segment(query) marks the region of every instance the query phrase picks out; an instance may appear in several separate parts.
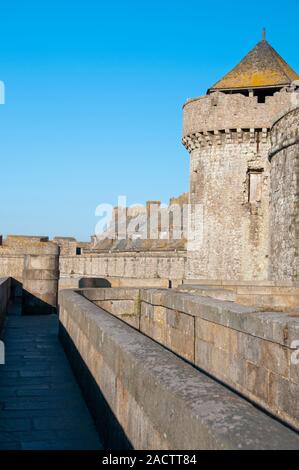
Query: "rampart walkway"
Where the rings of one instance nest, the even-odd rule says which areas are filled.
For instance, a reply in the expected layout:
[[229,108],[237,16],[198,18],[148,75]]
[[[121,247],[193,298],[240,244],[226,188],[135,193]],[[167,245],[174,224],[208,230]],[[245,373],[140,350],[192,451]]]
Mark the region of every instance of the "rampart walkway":
[[16,314],[18,306],[14,306],[7,317],[7,321],[4,333],[4,338],[6,349],[6,364],[0,366],[0,449],[32,449],[36,450],[61,449],[101,449],[101,445],[91,417],[85,403],[58,338],[58,319],[56,315],[47,316],[25,317]]

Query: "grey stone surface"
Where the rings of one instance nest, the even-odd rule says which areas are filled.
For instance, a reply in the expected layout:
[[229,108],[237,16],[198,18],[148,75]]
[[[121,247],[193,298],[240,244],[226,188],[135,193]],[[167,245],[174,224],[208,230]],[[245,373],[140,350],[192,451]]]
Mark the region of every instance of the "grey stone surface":
[[135,448],[142,449],[299,449],[299,435],[259,410],[247,401],[177,357],[169,351],[94,305],[74,291],[63,291],[60,296],[60,319],[105,397],[111,409]]
[[67,449],[102,449],[101,444],[93,422],[63,350],[58,340],[58,320],[57,315],[29,317],[8,315],[4,335],[4,339],[6,347],[6,364],[0,367],[0,449],[24,449],[28,450]]

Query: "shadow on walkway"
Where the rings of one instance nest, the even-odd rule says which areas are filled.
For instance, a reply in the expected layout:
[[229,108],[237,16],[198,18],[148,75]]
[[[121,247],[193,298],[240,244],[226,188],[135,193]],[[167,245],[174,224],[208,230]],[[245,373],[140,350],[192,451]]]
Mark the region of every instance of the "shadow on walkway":
[[61,450],[90,450],[102,448],[97,432],[80,390],[58,338],[58,315],[38,316],[21,316],[21,308],[20,304],[14,304],[10,308],[7,318],[3,338],[5,344],[6,364],[0,367],[0,449]]

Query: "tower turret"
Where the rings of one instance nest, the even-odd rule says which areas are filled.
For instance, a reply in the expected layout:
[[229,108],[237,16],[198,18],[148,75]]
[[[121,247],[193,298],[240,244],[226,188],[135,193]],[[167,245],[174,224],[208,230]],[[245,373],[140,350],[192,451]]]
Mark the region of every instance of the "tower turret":
[[291,87],[293,82],[299,79],[298,75],[285,61],[269,43],[266,39],[266,35],[264,30],[262,39],[235,68],[208,90],[208,94],[218,91],[225,93],[240,93],[246,96],[258,96],[258,102],[265,102],[265,98],[286,87],[287,88]]
[[[183,142],[191,156],[190,175],[191,228],[195,231],[195,237],[189,244],[189,278],[200,278],[252,280],[264,280],[268,275],[269,241],[269,219],[270,165],[268,156],[271,145],[270,130],[276,119],[290,109],[292,102],[293,81],[299,79],[296,74],[264,38],[251,52],[229,73],[209,89],[206,96],[189,100],[184,106]],[[202,228],[197,227],[196,213],[203,213]],[[197,211],[199,205],[203,210]]]

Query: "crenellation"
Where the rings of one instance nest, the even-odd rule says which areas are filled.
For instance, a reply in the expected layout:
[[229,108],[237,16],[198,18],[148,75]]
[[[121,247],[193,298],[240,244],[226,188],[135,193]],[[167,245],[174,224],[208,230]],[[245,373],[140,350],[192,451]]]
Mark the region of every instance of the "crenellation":
[[212,131],[197,132],[182,139],[183,144],[189,152],[196,149],[199,149],[203,147],[214,146],[219,146],[227,144],[240,144],[244,142],[248,142],[252,144],[267,144],[271,130],[266,128],[260,129],[253,129],[239,128],[237,129],[223,129]]
[[[266,103],[257,103],[257,97],[250,97],[239,94],[229,94],[218,92],[188,101],[183,107],[184,114],[183,125],[183,138],[199,132],[226,129],[261,129],[265,128],[270,129],[277,118],[290,109],[291,109],[293,100],[293,93],[283,89],[272,96],[266,97]],[[217,105],[215,105],[215,99],[217,99]]]

